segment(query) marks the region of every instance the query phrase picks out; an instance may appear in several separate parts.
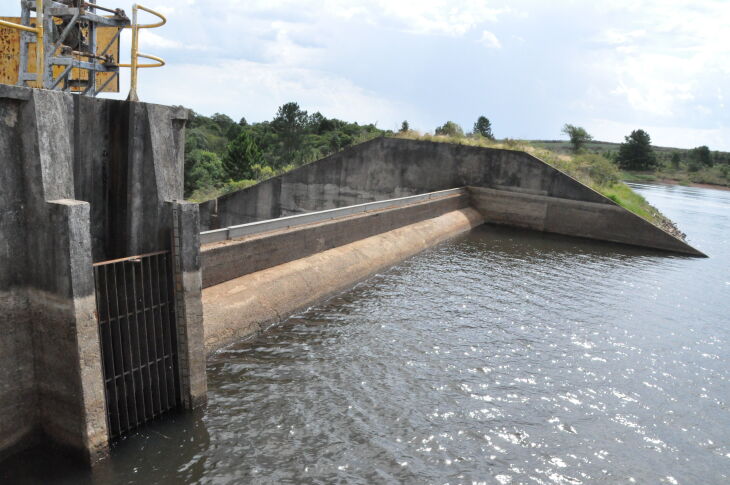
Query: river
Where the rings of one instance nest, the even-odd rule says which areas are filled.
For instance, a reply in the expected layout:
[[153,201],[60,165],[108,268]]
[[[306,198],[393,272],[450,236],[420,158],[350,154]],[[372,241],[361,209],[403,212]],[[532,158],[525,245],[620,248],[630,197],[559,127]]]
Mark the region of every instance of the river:
[[615,483],[730,484],[730,191],[633,184],[634,188],[687,232],[689,242],[711,257],[702,259],[486,225],[414,257],[343,294],[295,316],[268,334],[217,353],[208,364],[209,404],[205,410],[151,425],[114,447],[113,457],[90,473],[52,457],[22,454],[5,464],[0,479],[28,483],[323,483],[546,484]]

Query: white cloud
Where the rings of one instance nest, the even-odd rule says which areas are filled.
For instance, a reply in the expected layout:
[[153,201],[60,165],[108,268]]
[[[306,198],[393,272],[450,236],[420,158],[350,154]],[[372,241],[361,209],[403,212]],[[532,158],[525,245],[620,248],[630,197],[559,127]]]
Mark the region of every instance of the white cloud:
[[481,34],[480,42],[488,48],[496,48],[498,49],[502,47],[500,42],[496,35],[489,31],[485,30]]
[[703,145],[707,145],[712,149],[723,147],[728,148],[726,140],[730,139],[730,127],[721,127],[701,129],[667,125],[639,125],[604,119],[593,119],[586,123],[586,128],[596,139],[620,142],[624,142],[624,137],[628,135],[634,130],[641,128],[651,135],[652,145],[682,148],[692,148]]
[[606,77],[615,79],[615,84],[611,92],[626,101],[635,111],[665,118],[675,116],[690,103],[705,96],[706,82],[710,77],[728,82],[726,75],[730,74],[730,31],[727,27],[727,20],[730,16],[730,2],[721,1],[693,2],[684,0],[660,1],[651,0],[642,2],[620,2],[618,7],[633,8],[625,29],[609,26],[594,39],[608,49],[594,64]]
[[367,123],[377,123],[381,126],[389,127],[401,119],[408,110],[402,103],[395,102],[361,88],[348,79],[330,75],[315,70],[238,60],[229,60],[223,64],[206,66],[177,64],[169,66],[164,74],[165,79],[176,79],[176,83],[169,85],[155,80],[156,75],[162,77],[161,73],[144,73],[148,78],[140,83],[140,95],[144,98],[167,104],[184,104],[194,96],[195,106],[204,106],[209,113],[222,112],[234,116],[245,116],[250,120],[270,119],[278,106],[289,101],[297,101],[305,110],[320,111],[327,116]]
[[179,48],[184,47],[182,43],[176,40],[169,39],[152,31],[139,29],[140,33],[139,38],[140,46],[140,50],[144,50],[145,47],[158,48]]

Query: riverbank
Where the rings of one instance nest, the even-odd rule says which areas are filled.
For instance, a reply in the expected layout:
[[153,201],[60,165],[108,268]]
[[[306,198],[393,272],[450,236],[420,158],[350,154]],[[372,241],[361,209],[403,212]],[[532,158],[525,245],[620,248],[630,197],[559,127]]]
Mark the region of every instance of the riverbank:
[[703,188],[726,191],[730,190],[730,185],[701,182],[692,182],[685,177],[679,178],[660,173],[646,172],[622,172],[622,180],[625,182],[652,183],[668,185],[677,185],[690,187]]

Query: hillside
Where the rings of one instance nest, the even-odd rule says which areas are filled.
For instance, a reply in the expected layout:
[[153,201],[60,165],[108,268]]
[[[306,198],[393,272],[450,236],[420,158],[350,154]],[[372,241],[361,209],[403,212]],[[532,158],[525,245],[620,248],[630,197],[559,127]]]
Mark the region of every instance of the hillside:
[[[677,183],[682,185],[705,184],[730,187],[730,152],[710,151],[711,166],[696,162],[692,149],[652,146],[659,163],[658,169],[651,171],[624,171],[621,177],[624,181]],[[620,144],[611,142],[597,141],[587,142],[584,150],[588,153],[593,153],[601,155],[613,160],[618,152]],[[533,140],[528,143],[534,146],[546,149],[559,154],[572,154],[571,144],[566,140]],[[673,164],[673,156],[677,162]]]

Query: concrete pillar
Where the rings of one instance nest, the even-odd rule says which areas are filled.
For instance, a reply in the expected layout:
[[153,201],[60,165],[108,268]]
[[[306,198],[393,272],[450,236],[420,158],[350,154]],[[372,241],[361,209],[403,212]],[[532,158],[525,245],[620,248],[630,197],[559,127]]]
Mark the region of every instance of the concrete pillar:
[[183,407],[189,410],[207,403],[206,353],[204,345],[200,243],[200,220],[198,204],[176,201],[167,203],[173,226],[172,246],[175,276],[176,306],[180,379]]
[[68,449],[88,463],[94,463],[108,454],[108,432],[106,418],[105,398],[96,308],[90,232],[90,205],[85,202],[64,199],[47,202],[46,207],[47,224],[38,243],[46,250],[38,255],[37,270],[44,272],[44,284],[29,289],[29,303],[33,332],[37,398],[40,426],[43,434],[59,445]]

